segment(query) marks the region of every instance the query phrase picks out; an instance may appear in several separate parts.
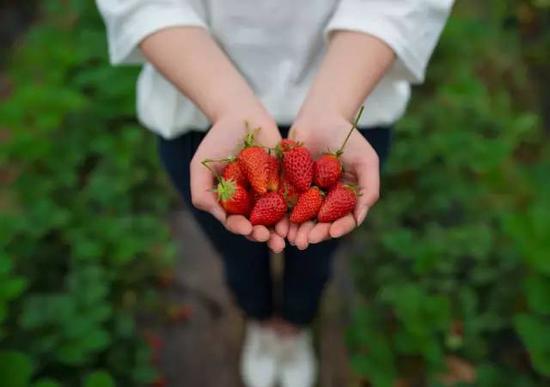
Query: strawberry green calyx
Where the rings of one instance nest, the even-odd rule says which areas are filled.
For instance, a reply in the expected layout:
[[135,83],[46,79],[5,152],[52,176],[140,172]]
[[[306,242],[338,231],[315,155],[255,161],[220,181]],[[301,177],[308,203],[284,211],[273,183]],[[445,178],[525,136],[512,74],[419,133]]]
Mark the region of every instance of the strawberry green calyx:
[[302,146],[304,144],[303,143],[295,141],[291,139],[286,138],[279,141],[279,142],[274,149],[275,152],[278,157],[282,157],[283,153],[287,151],[289,151],[296,147]]
[[218,183],[216,190],[216,192],[218,196],[218,200],[225,202],[226,201],[230,200],[234,197],[236,189],[236,184],[234,181],[221,178]]
[[345,183],[347,184],[342,184],[343,187],[352,191],[357,196],[361,196],[360,190],[358,185],[353,183]]
[[258,127],[254,129],[252,129],[248,121],[245,121],[245,125],[247,132],[244,138],[243,145],[244,148],[253,147],[251,146],[256,146],[256,142],[255,139],[257,135],[261,129],[261,127]]
[[236,156],[227,156],[227,157],[219,159],[206,159],[202,161],[202,164],[208,163],[206,164],[213,163],[230,163],[236,161]]

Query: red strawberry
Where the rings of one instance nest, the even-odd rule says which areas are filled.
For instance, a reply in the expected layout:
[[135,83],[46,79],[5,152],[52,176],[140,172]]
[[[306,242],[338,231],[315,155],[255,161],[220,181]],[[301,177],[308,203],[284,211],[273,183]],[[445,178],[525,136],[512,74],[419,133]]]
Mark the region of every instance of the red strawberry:
[[248,183],[247,179],[239,164],[236,159],[229,159],[228,164],[224,168],[222,173],[222,177],[227,180],[232,180],[236,183],[246,187]]
[[365,107],[361,107],[356,117],[352,126],[340,148],[337,151],[326,153],[319,158],[315,163],[314,168],[314,184],[315,184],[322,188],[329,189],[340,180],[343,171],[343,167],[340,161],[340,158],[343,153],[346,144],[355,128],[356,128]]
[[289,182],[300,192],[306,191],[310,186],[313,179],[313,166],[314,162],[308,149],[301,145],[298,145],[290,150],[283,152],[283,166],[285,175]]
[[254,133],[250,133],[246,135],[245,146],[238,155],[238,161],[241,168],[254,191],[262,194],[267,192],[267,184],[269,176],[270,156],[264,148],[254,145]]
[[270,162],[267,186],[268,191],[274,192],[278,191],[280,183],[280,175],[279,173],[280,169],[279,160],[276,156],[270,155],[269,158]]
[[311,187],[305,192],[301,194],[290,216],[290,222],[300,224],[316,217],[323,202],[323,195],[319,188],[315,187]]
[[250,215],[250,220],[253,225],[258,225],[271,226],[275,224],[284,217],[287,209],[284,199],[278,192],[269,192],[258,199],[253,208]]
[[322,155],[319,159],[315,161],[314,168],[314,184],[322,188],[327,189],[331,187],[339,181],[342,175],[343,168],[341,163],[337,154],[328,153]]
[[253,208],[255,204],[263,195],[256,192],[252,190],[250,193],[251,197],[252,205],[251,207]]
[[299,196],[299,192],[296,189],[283,175],[281,179],[278,192],[282,195],[286,202],[287,206],[291,208],[295,206]]
[[148,346],[150,350],[151,356],[151,362],[154,364],[158,364],[160,361],[161,353],[165,345],[163,339],[157,334],[151,331],[146,331],[144,334],[144,339]]
[[216,177],[218,183],[216,187],[216,191],[219,202],[228,214],[233,214],[246,215],[249,213],[252,206],[252,199],[249,193],[244,186],[235,182],[234,179],[226,179],[218,174],[214,169],[209,166],[209,163],[217,160],[206,159],[202,161],[203,165],[210,170],[212,174]]
[[289,139],[281,139],[277,147],[277,150],[280,152],[284,152],[289,150],[299,145],[298,144],[296,141]]
[[339,183],[337,183],[332,190],[328,193],[324,202],[319,211],[318,217],[317,218],[319,222],[332,222],[350,213],[355,208],[357,201],[357,192],[356,188],[350,185],[346,185]]
[[251,201],[251,197],[245,187],[240,184],[235,183],[233,180],[226,180],[220,177],[216,190],[218,196],[218,200],[227,213],[230,214],[247,215],[250,211],[252,202]]

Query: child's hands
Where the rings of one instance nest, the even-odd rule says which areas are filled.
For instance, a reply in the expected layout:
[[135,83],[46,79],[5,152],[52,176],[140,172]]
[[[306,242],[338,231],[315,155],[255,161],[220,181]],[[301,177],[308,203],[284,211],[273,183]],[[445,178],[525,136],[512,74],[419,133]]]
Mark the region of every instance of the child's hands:
[[[374,205],[379,196],[379,161],[376,153],[359,131],[354,129],[341,157],[341,161],[344,166],[346,176],[357,182],[360,194],[354,212],[332,223],[321,223],[307,222],[300,225],[291,224],[288,230],[287,238],[289,242],[301,249],[307,248],[310,243],[318,243],[329,238],[337,238],[351,231],[363,222],[370,207]],[[319,114],[299,117],[292,127],[289,133],[289,138],[302,142],[312,153],[315,159],[324,152],[337,150],[341,145],[349,131],[352,123],[339,114],[326,112]]]
[[243,112],[239,112],[232,116],[222,116],[213,125],[197,149],[190,165],[192,202],[195,207],[210,213],[221,222],[231,232],[242,235],[252,240],[260,242],[267,242],[271,249],[277,252],[282,250],[285,244],[284,239],[264,226],[253,226],[246,217],[238,215],[227,216],[225,212],[218,202],[216,195],[212,190],[214,183],[214,175],[200,163],[206,159],[222,159],[232,155],[236,155],[246,133],[244,118],[248,119],[251,127],[262,127],[257,136],[258,142],[266,146],[273,147],[278,143],[281,138],[279,131],[274,121],[268,115],[261,113],[247,114]]

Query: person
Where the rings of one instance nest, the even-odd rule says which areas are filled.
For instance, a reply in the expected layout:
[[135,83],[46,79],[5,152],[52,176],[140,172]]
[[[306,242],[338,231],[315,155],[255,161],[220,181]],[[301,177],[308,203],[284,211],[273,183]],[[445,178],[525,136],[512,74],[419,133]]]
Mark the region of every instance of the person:
[[[308,328],[315,316],[323,288],[330,276],[332,257],[340,238],[362,224],[379,196],[379,169],[388,152],[392,125],[404,114],[411,92],[411,85],[421,83],[429,60],[452,6],[452,0],[329,0],[305,1],[283,0],[96,0],[106,25],[110,59],[113,64],[141,64],[143,68],[137,83],[137,115],[142,124],[157,134],[160,157],[168,174],[202,228],[222,256],[227,283],[248,321],[241,364],[243,380],[247,386],[261,387],[272,386],[278,381],[284,387],[306,387],[315,384],[317,369]],[[261,144],[272,147],[286,136],[302,142],[315,154],[339,147],[350,128],[352,119],[363,103],[365,107],[365,118],[351,136],[342,158],[347,170],[357,177],[361,195],[353,213],[330,224],[309,222],[297,226],[284,219],[272,229],[252,225],[245,217],[225,214],[212,192],[213,176],[200,162],[205,159],[221,159],[234,153],[244,134],[244,120],[261,129],[257,138]],[[275,305],[270,273],[270,250],[285,256],[281,301]]]

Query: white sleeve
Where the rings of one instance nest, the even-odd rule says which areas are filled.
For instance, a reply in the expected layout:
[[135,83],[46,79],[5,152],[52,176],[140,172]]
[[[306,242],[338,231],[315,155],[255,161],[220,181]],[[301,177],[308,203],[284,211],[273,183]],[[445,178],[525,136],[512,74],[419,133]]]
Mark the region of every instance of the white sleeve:
[[392,48],[396,55],[397,59],[392,70],[399,76],[413,83],[423,83],[427,65],[452,7],[453,0],[342,0],[338,6],[326,29],[327,34],[335,30],[348,30],[368,33],[382,40]]
[[141,41],[150,34],[165,28],[176,26],[195,26],[206,27],[205,23],[186,0],[96,0],[100,12],[106,25],[109,50],[109,57],[112,64],[143,64],[145,60],[138,46]]

